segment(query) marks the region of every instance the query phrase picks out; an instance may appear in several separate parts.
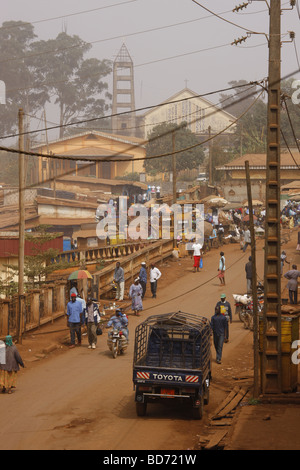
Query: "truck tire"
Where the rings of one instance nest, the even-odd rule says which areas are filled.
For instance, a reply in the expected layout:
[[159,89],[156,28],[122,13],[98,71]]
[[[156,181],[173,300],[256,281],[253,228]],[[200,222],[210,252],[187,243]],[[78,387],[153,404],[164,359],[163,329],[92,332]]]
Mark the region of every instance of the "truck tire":
[[193,417],[193,419],[197,420],[201,420],[203,416],[204,406],[204,401],[203,394],[200,398],[200,403],[199,407],[193,407],[192,413]]
[[136,402],[136,410],[137,416],[142,417],[140,416],[145,416],[146,414],[147,407],[147,403],[146,402],[142,403]]
[[209,388],[205,383],[203,387],[204,404],[207,405],[209,404]]

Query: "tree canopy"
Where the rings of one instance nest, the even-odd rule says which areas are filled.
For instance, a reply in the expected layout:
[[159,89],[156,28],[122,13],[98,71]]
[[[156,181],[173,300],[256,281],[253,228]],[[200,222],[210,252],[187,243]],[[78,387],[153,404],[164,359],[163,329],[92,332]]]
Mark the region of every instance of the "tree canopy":
[[146,157],[147,157],[144,163],[145,170],[148,172],[168,172],[172,171],[172,155],[155,159],[147,159],[149,157],[173,152],[173,133],[175,136],[175,151],[194,146],[194,148],[176,154],[176,169],[177,171],[196,168],[201,164],[204,158],[204,154],[202,149],[196,136],[187,128],[185,123],[179,126],[175,124],[168,124],[164,123],[154,127],[148,138],[149,141],[146,147]]
[[[58,106],[59,122],[62,126],[76,120],[103,116],[104,112],[109,109],[111,97],[108,91],[108,85],[104,80],[111,72],[111,65],[109,60],[100,60],[92,57],[86,58],[86,54],[90,51],[92,46],[75,35],[71,36],[62,31],[55,39],[43,40],[38,40],[32,24],[19,21],[11,21],[3,23],[0,29],[0,55],[1,69],[0,78],[6,85],[6,105],[0,105],[0,134],[4,135],[16,131],[18,122],[18,109],[22,108],[28,116],[43,111],[47,102]],[[62,137],[64,130],[63,126],[59,137]]]

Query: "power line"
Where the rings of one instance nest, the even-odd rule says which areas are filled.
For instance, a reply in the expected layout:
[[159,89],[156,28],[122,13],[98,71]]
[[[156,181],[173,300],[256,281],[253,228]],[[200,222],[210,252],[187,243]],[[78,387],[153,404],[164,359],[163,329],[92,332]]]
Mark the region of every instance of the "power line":
[[[84,45],[90,45],[99,43],[104,42],[112,41],[113,40],[126,38],[151,32],[155,32],[161,30],[192,23],[206,19],[211,17],[212,15],[201,17],[198,18],[181,22],[148,29],[131,33],[124,34],[111,37],[88,42],[84,42]],[[78,44],[67,47],[59,49],[40,52],[38,52],[19,57],[13,57],[1,60],[0,59],[0,63],[10,62],[8,61],[23,60],[29,58],[36,57],[42,55],[62,52],[83,46],[83,44]],[[232,10],[221,13],[228,13]],[[131,0],[136,1],[138,0]]]
[[261,34],[266,36],[267,35],[263,32],[256,32],[237,24],[224,18],[218,14],[212,11],[195,0],[192,0],[193,2],[208,12],[221,20],[234,26],[252,34]]
[[[139,126],[126,127],[126,130],[136,130],[147,127],[154,127],[163,124],[172,123],[176,123],[178,119],[174,118],[167,121],[161,121],[153,123],[143,124]],[[201,109],[205,111],[208,109],[218,107],[227,101],[232,99],[232,94],[224,99],[219,101],[215,104],[210,105]],[[253,85],[247,84],[242,86],[247,86],[249,85],[249,89],[238,92],[235,96],[238,96],[245,93],[253,88],[257,84],[251,84]],[[96,128],[98,129],[84,127],[83,130],[91,129],[92,130],[112,131],[111,127]],[[40,122],[42,121],[42,119],[30,114],[25,113],[23,114]],[[185,118],[192,116],[198,113],[199,109],[183,116]],[[60,126],[58,124],[48,120],[46,121],[56,126]],[[189,98],[185,98],[184,100],[188,99],[192,99],[196,97]],[[220,107],[220,111],[224,110]],[[38,132],[42,132],[42,130],[38,130]],[[78,144],[78,148],[82,146]],[[229,89],[232,90],[236,87]],[[75,144],[72,145],[76,146]]]
[[296,45],[295,40],[293,41],[294,45],[294,48],[297,62],[298,66],[298,70],[300,73],[300,65],[299,58]]
[[[73,174],[74,169],[67,171],[60,175],[61,177],[66,176]],[[53,182],[55,180],[55,176],[51,178],[47,178],[49,179],[43,181],[42,184],[49,183]],[[41,183],[35,183],[25,188],[26,189],[34,188],[35,187],[39,185]],[[249,98],[249,96],[248,95],[239,99],[236,103],[239,103],[243,101],[247,98]],[[92,163],[88,163],[81,168],[84,169],[90,166],[91,164]],[[253,92],[251,96],[253,96],[258,92]],[[43,154],[39,156],[46,157],[48,156]],[[264,89],[263,85],[258,82],[257,84],[259,84]],[[167,135],[171,132],[170,131],[166,133],[163,135]],[[211,139],[212,140],[217,136],[212,136]],[[215,113],[211,113],[212,116]],[[158,138],[161,137],[160,135]],[[99,160],[96,161],[99,162]],[[203,141],[202,144],[203,146]],[[130,150],[132,149],[127,149]]]
[[[124,159],[125,158],[117,159],[114,157],[119,155],[123,152],[119,152],[107,159],[91,158],[85,158],[85,161],[94,162],[92,163],[103,162],[125,162],[140,161],[156,159],[165,157],[185,152],[191,150],[200,146],[212,140],[225,132],[234,125],[251,109],[261,96],[264,91],[264,89],[257,98],[251,104],[237,119],[232,122],[222,130],[216,134],[201,142],[177,151],[173,151],[163,154],[145,157],[134,158]],[[81,158],[77,156],[49,155],[36,152],[23,151],[22,154],[30,156],[40,157],[49,159],[66,160],[71,160],[76,161]],[[0,146],[0,150],[19,154],[19,150],[6,147]],[[142,144],[133,144],[131,148],[126,150],[129,151],[136,148],[144,145],[149,141],[146,141]],[[155,140],[162,137],[170,134],[173,130],[165,133],[155,138]],[[214,114],[219,111],[215,111],[211,114]]]
[[[213,50],[230,46],[232,44],[228,43],[229,44],[225,44],[214,46],[207,48],[189,52],[167,57],[166,58],[158,59],[151,61],[139,64],[134,66],[135,69],[141,67],[161,62],[178,58],[203,52],[207,52]],[[53,86],[58,84],[65,83],[69,81],[69,79],[62,80],[51,82],[46,82],[42,83],[37,86],[24,87],[11,89],[7,89],[7,93],[19,91],[22,91],[38,89],[45,86]],[[88,76],[90,78],[99,76],[99,73]],[[108,62],[112,62],[109,59]],[[122,68],[118,69],[122,71]],[[263,45],[265,44],[260,44]]]
[[[36,24],[61,19],[68,17],[76,16],[101,10],[108,9],[114,7],[119,6],[138,1],[139,0],[129,0],[127,1],[121,2],[110,5],[100,7],[92,9],[80,11],[80,12],[71,13],[64,15],[53,17],[43,19],[29,22],[22,22],[22,23],[27,25]],[[20,26],[20,24],[16,24],[14,25],[6,26],[2,26],[1,29],[6,30],[8,30],[16,28]]]
[[300,148],[298,140],[296,136],[293,124],[291,118],[289,110],[286,99],[286,96],[283,96],[283,101],[285,105],[285,109],[286,109],[289,122],[292,132],[295,142],[299,152],[300,152]]
[[61,125],[58,125],[38,130],[24,132],[23,134],[16,133],[5,136],[1,136],[0,139],[1,140],[8,138],[18,137],[21,135],[26,135],[45,131],[54,130],[63,127],[68,127],[90,122],[98,121],[103,120],[110,118],[139,112],[161,107],[173,104],[191,100],[197,98],[203,98],[217,93],[221,93],[225,91],[234,90],[234,89],[249,86],[256,82],[239,85],[234,87],[230,87],[203,94],[195,95],[193,97],[189,97],[149,106],[135,109],[135,110],[121,112],[103,116],[78,121]]

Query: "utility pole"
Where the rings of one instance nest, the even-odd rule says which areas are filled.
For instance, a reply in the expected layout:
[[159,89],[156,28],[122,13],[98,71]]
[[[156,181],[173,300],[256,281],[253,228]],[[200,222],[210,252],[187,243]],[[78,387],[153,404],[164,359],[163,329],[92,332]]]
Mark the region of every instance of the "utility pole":
[[266,180],[266,213],[265,236],[264,303],[263,326],[263,349],[261,365],[262,371],[262,394],[272,393],[277,394],[282,391],[281,378],[282,374],[281,369],[281,280],[280,257],[280,241],[281,237],[280,230],[280,92],[281,70],[281,0],[270,0],[269,61],[268,94],[268,124],[267,147]]
[[253,330],[254,370],[254,384],[253,397],[258,399],[259,393],[259,320],[258,311],[257,288],[256,256],[256,246],[254,226],[253,215],[252,195],[250,174],[249,161],[246,161],[245,164],[246,169],[247,191],[248,198],[249,218],[251,238],[251,247],[252,269],[252,288],[253,310]]
[[213,173],[212,166],[212,156],[211,139],[211,126],[208,127],[209,141],[209,185],[211,185],[213,184],[212,171]]
[[[176,135],[174,130],[172,133],[172,152],[173,150],[172,159],[172,173],[173,193],[173,204],[174,206],[177,202],[177,198],[176,181],[177,181],[176,174],[176,156],[175,152],[176,148]],[[173,247],[176,248],[177,246],[177,242],[175,236],[176,230],[177,232],[177,227],[175,227],[175,223],[177,223],[177,219],[175,215],[175,213],[173,213]]]
[[18,343],[22,343],[23,315],[24,282],[24,257],[25,235],[25,206],[24,202],[25,196],[24,192],[25,190],[25,166],[24,145],[24,113],[22,109],[19,109],[18,120],[19,118],[19,254],[18,252],[19,260],[18,291],[18,299],[19,301],[17,329]]
[[177,200],[176,183],[177,178],[176,177],[176,156],[175,152],[176,148],[175,139],[175,131],[173,131],[172,134],[172,147],[173,151],[172,158],[172,172],[173,190],[173,204],[176,204]]

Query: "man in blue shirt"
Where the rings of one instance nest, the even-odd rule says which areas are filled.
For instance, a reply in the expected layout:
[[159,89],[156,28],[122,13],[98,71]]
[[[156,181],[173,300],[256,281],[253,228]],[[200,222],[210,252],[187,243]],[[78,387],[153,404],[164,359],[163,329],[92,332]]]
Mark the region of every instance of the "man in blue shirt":
[[107,323],[107,327],[111,327],[116,328],[122,330],[127,340],[128,340],[129,333],[128,328],[128,322],[127,315],[123,314],[121,310],[116,310],[116,314],[110,318],[109,322]]
[[146,290],[147,278],[147,274],[146,263],[144,262],[142,262],[141,265],[142,266],[140,270],[139,276],[139,280],[140,284],[141,285],[143,290],[142,299],[144,298]]
[[70,329],[71,344],[70,348],[75,348],[75,335],[77,335],[78,345],[81,346],[81,332],[82,314],[83,310],[82,303],[77,300],[77,296],[74,292],[71,295],[71,301],[67,305],[67,309],[68,325]]
[[211,320],[211,326],[213,333],[213,337],[214,345],[216,352],[216,363],[221,364],[223,346],[224,342],[227,323],[226,316],[222,315],[220,310],[220,306],[217,305],[215,308],[215,313]]

